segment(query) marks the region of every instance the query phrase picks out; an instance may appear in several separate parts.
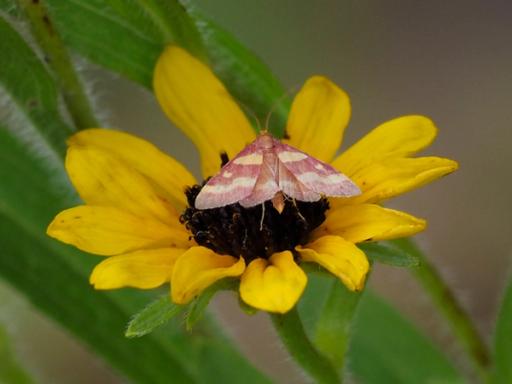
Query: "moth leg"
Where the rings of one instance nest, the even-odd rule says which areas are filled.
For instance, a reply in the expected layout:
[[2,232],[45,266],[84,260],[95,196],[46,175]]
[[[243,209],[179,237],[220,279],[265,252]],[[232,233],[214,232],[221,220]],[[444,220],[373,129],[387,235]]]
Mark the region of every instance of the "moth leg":
[[263,229],[264,218],[265,212],[265,202],[263,202],[262,205],[262,211],[260,223],[260,231],[264,230]]
[[301,213],[296,202],[296,200],[297,199],[293,198],[291,200],[295,208],[298,215],[302,221],[306,222],[306,220],[302,214]]

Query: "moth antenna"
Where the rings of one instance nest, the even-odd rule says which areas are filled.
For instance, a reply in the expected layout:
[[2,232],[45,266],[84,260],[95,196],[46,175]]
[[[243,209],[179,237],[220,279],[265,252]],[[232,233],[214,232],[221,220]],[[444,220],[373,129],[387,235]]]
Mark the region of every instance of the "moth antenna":
[[260,233],[263,229],[264,218],[265,212],[265,202],[263,202],[262,205],[262,213],[260,223]]
[[265,122],[265,131],[266,133],[269,129],[269,125],[271,116],[273,112],[274,112],[278,105],[280,103],[291,94],[295,92],[298,88],[300,86],[295,86],[290,88],[285,92],[277,99],[275,100],[270,109],[266,117]]
[[245,104],[238,101],[239,104],[243,107],[244,111],[250,115],[254,120],[257,126],[258,132],[266,132],[266,129],[262,128],[261,123],[258,117],[254,111],[246,105]]

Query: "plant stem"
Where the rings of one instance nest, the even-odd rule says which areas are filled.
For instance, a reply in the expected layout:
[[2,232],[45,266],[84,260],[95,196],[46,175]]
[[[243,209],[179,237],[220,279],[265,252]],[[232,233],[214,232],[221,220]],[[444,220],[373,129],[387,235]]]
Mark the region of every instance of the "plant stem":
[[319,384],[328,384],[341,383],[341,379],[335,369],[327,359],[317,351],[308,338],[306,334],[296,308],[282,315],[274,314],[270,315],[275,328],[283,343],[290,354],[301,367]]
[[484,383],[487,379],[490,360],[489,350],[466,311],[462,307],[439,273],[413,241],[409,239],[401,239],[393,241],[396,245],[408,252],[418,257],[421,265],[417,268],[412,268],[411,271],[415,277],[422,285],[425,290],[446,318],[454,333],[468,354],[475,369],[480,375]]
[[92,109],[81,82],[76,72],[68,52],[49,15],[47,10],[42,0],[17,0],[21,9],[23,9],[27,18],[30,23],[32,33],[43,52],[45,61],[54,73],[63,98],[72,119],[78,129],[90,128],[99,126]]

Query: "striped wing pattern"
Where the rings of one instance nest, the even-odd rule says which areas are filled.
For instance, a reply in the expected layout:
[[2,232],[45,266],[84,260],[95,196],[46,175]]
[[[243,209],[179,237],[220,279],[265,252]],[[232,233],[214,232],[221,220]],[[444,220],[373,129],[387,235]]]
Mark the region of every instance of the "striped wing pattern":
[[248,207],[255,206],[273,198],[276,193],[280,191],[280,188],[277,182],[276,172],[278,163],[278,160],[276,156],[273,152],[265,152],[262,167],[254,188],[251,194],[240,202],[241,206]]
[[280,143],[275,146],[274,150],[279,160],[279,185],[283,192],[291,197],[301,201],[318,201],[322,196],[339,197],[349,197],[361,194],[361,192],[357,185],[352,182],[348,177],[339,172],[330,165],[316,159],[295,148],[285,144]]
[[212,177],[202,189],[196,198],[195,205],[196,209],[207,209],[220,207],[238,202],[251,195],[254,189],[262,168],[263,158],[263,152],[258,146],[255,141],[246,147],[234,158],[223,167],[218,174]]
[[286,195],[297,200],[311,202],[320,200],[322,196],[339,197],[349,197],[358,195],[362,192],[349,178],[339,172],[330,165],[316,159],[297,149],[272,138],[269,144],[269,136],[260,135],[254,142],[250,144],[222,168],[218,174],[212,177],[202,189],[196,198],[195,205],[196,209],[206,209],[224,206],[238,202],[245,207],[251,207],[272,199],[277,192],[281,191]]

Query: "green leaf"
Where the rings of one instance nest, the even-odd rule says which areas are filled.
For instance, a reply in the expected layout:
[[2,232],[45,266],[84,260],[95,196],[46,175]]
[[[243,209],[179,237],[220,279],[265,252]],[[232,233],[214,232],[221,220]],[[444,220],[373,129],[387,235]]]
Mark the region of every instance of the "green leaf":
[[135,2],[122,0],[71,0],[67,1],[57,0],[46,0],[49,10],[64,41],[74,50],[95,63],[105,67],[147,87],[151,89],[153,67],[164,45],[164,41],[159,31],[147,14]]
[[[283,136],[290,101],[286,96],[286,92],[263,62],[228,33],[196,12],[191,7],[185,8],[177,1],[164,2],[174,10],[169,13],[161,13],[163,2],[154,0],[150,2],[141,1],[131,2],[116,0],[72,0],[64,2],[60,0],[47,0],[50,10],[65,41],[77,52],[92,61],[124,76],[151,89],[153,68],[167,41],[166,35],[172,33],[183,36],[185,28],[188,38],[177,39],[184,47],[194,52],[204,50],[205,59],[224,83],[235,98],[240,101],[242,107],[247,106],[249,115],[254,112],[261,124],[265,123],[267,115],[272,112],[269,129],[277,136]],[[190,28],[190,20],[194,23],[201,40],[202,47],[198,49],[198,43]],[[179,24],[171,22],[179,19]]]
[[20,120],[28,120],[23,126],[25,130],[32,130],[29,135],[38,136],[43,139],[54,152],[53,156],[62,157],[65,150],[65,139],[74,130],[64,123],[59,114],[58,93],[57,89],[52,78],[36,55],[22,38],[4,19],[0,18],[0,53],[0,84],[12,101],[11,108],[17,111],[9,118]]
[[504,294],[496,325],[494,340],[494,365],[491,376],[491,384],[512,383],[512,297],[512,278],[509,282]]
[[0,327],[0,383],[17,384],[29,384],[33,382],[30,377],[20,365],[10,345],[8,336],[4,329]]
[[401,247],[396,246],[395,242],[382,242],[378,243],[364,243],[358,244],[359,248],[364,251],[371,261],[398,267],[414,267],[419,266],[420,262],[418,257],[414,254],[407,251]]
[[348,359],[349,369],[358,380],[366,384],[389,384],[456,383],[461,383],[465,382],[438,348],[432,344],[430,340],[415,328],[413,324],[405,319],[382,299],[370,292],[366,292],[360,304],[353,328],[353,334],[350,346]]
[[235,290],[238,286],[238,281],[235,279],[227,278],[219,281],[209,287],[204,291],[195,299],[192,302],[189,306],[188,310],[185,317],[186,326],[187,330],[191,330],[193,327],[200,319],[203,315],[208,305],[215,294],[222,290]]
[[362,293],[349,291],[338,279],[332,279],[331,288],[326,302],[316,324],[316,329],[314,341],[317,348],[330,359],[334,366],[340,369],[343,368],[345,355],[349,341],[349,332],[351,328],[351,323]]
[[308,283],[304,292],[298,304],[299,313],[305,329],[312,340],[316,337],[315,332],[317,325],[323,309],[326,305],[327,301],[333,282],[334,277],[323,269],[319,267],[317,263],[305,263],[301,266],[306,270],[308,277]]
[[170,299],[170,295],[166,294],[151,303],[141,311],[135,315],[128,325],[125,334],[126,337],[140,337],[152,332],[156,328],[161,326],[180,313],[184,310],[184,307],[173,303]]

